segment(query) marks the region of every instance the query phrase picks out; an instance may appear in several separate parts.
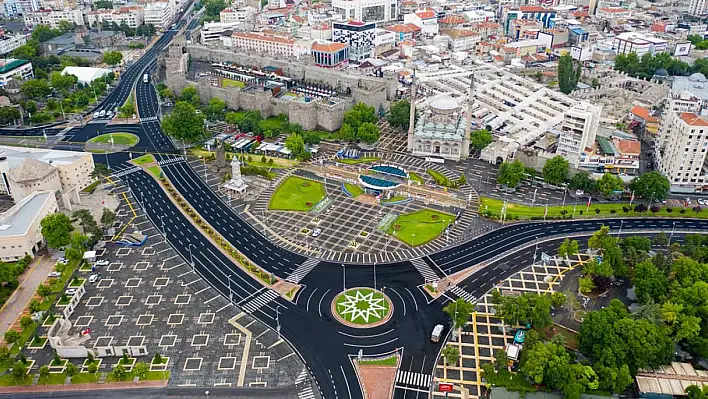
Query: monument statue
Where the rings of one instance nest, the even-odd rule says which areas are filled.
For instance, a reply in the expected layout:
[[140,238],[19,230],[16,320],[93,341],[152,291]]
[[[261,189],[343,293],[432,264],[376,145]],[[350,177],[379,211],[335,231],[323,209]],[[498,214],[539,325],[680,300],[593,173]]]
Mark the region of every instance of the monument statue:
[[243,181],[240,168],[241,164],[237,156],[234,156],[231,162],[231,178],[223,187],[231,197],[235,194],[241,195],[245,191],[248,185]]
[[219,141],[215,142],[215,155],[216,163],[218,170],[221,170],[226,167],[226,159],[225,154],[224,143],[222,142],[217,142]]

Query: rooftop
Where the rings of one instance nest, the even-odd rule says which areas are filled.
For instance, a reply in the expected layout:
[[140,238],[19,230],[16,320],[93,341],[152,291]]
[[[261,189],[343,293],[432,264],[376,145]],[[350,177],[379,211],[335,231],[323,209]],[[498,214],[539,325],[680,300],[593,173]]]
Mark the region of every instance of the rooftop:
[[56,171],[50,164],[31,158],[26,158],[20,162],[17,166],[11,169],[8,174],[9,179],[14,182],[18,183],[43,179],[45,177]]
[[312,46],[312,51],[327,52],[336,52],[348,47],[348,44],[342,43],[314,43]]
[[691,126],[695,126],[708,127],[708,120],[706,117],[698,115],[694,113],[681,113],[681,119],[686,123]]
[[23,199],[4,213],[0,214],[0,237],[16,236],[26,234],[29,228],[32,224],[37,216],[40,210],[53,194],[51,191],[39,191],[31,194]]
[[9,59],[0,60],[0,73],[3,73],[11,71],[17,68],[30,62],[31,61],[11,58]]
[[45,149],[4,146],[0,146],[0,154],[7,157],[8,162],[10,169],[17,167],[25,158],[30,158],[47,163],[51,163],[54,165],[68,165],[89,154],[84,152],[68,151]]

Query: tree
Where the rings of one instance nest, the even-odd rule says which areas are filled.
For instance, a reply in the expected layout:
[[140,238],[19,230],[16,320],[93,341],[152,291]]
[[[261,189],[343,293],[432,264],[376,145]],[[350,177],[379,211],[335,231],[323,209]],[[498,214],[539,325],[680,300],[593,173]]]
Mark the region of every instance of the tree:
[[65,252],[67,259],[75,261],[78,261],[82,259],[83,255],[87,248],[87,246],[90,241],[89,237],[81,234],[77,232],[72,234],[70,238],[69,245]]
[[227,2],[224,0],[207,0],[204,2],[205,14],[205,21],[218,20],[221,11],[227,7]]
[[196,87],[191,85],[184,88],[181,93],[180,100],[189,103],[195,107],[199,107],[201,100]]
[[597,189],[605,195],[610,195],[612,192],[624,190],[624,183],[620,177],[611,173],[604,173],[603,175],[597,183]]
[[87,368],[88,372],[93,374],[97,372],[98,370],[98,365],[94,362],[93,362],[89,364]]
[[106,0],[98,0],[93,2],[93,5],[94,9],[113,9],[113,5],[112,1]]
[[20,360],[19,360],[13,365],[12,370],[12,374],[16,379],[20,379],[25,377],[27,373],[27,367],[25,363]]
[[50,80],[52,87],[63,92],[67,91],[71,88],[78,82],[78,78],[74,75],[68,74],[63,74],[60,72],[52,72],[50,76]]
[[46,365],[44,365],[39,368],[39,374],[40,378],[42,378],[46,379],[50,374],[49,367]]
[[448,303],[443,310],[450,318],[453,322],[453,328],[462,328],[469,319],[470,315],[474,310],[474,305],[468,302],[461,298],[459,298],[453,302]]
[[360,125],[357,131],[357,138],[361,141],[365,143],[372,144],[378,141],[380,134],[379,127],[372,123],[366,122]]
[[38,295],[43,298],[46,299],[51,293],[51,287],[48,285],[42,284],[38,286],[37,291]]
[[559,308],[563,306],[566,302],[567,299],[565,294],[562,292],[556,291],[551,294],[551,302],[553,307],[555,308]]
[[399,127],[408,132],[410,121],[410,103],[408,99],[402,99],[402,100],[395,102],[390,105],[389,113],[387,118],[389,123],[393,126]]
[[574,175],[571,179],[569,183],[569,188],[576,190],[582,190],[587,192],[591,192],[595,191],[596,187],[596,182],[590,178],[589,172],[581,171]]
[[459,351],[457,347],[452,345],[448,345],[443,348],[442,353],[443,356],[448,365],[457,365],[457,363],[459,359]]
[[21,116],[19,109],[11,106],[5,107],[0,107],[0,124],[10,124],[14,122],[20,120]]
[[10,329],[6,331],[4,335],[4,339],[7,343],[12,344],[16,343],[19,339],[21,334],[17,331],[13,329]]
[[574,70],[573,60],[570,54],[565,54],[560,57],[558,67],[558,82],[560,91],[566,94],[570,94],[576,87],[580,77],[575,69]]
[[589,276],[584,276],[586,277],[579,278],[578,281],[579,285],[579,289],[581,293],[587,293],[591,292],[595,289],[595,285],[592,278]]
[[558,155],[549,160],[544,164],[543,171],[543,177],[546,182],[557,186],[563,183],[567,176],[569,168],[569,161],[562,156]]
[[107,208],[103,208],[101,219],[101,223],[105,226],[112,226],[116,219],[116,215],[111,210]]
[[708,386],[703,386],[702,388],[696,385],[690,385],[684,390],[687,394],[689,399],[704,399],[708,398]]
[[344,124],[350,125],[354,131],[358,131],[360,125],[364,123],[370,123],[375,124],[377,120],[374,106],[368,106],[360,101],[359,103],[355,104],[352,108],[344,113]]
[[46,98],[52,91],[48,83],[45,79],[30,79],[22,83],[21,89],[22,93],[31,98]]
[[28,43],[17,48],[12,52],[13,57],[20,59],[31,60],[35,58],[38,53],[39,43],[35,40],[31,39]]
[[577,240],[571,240],[566,238],[559,247],[558,256],[565,257],[569,257],[578,253],[579,251],[579,244]]
[[125,377],[127,373],[123,365],[119,364],[114,367],[114,368],[111,373],[114,378],[119,381],[122,381]]
[[668,287],[668,282],[666,276],[650,261],[639,262],[635,267],[635,275],[633,280],[636,295],[640,302],[645,303],[652,299],[658,303],[662,303],[666,295]]
[[11,353],[10,348],[5,345],[0,345],[0,362],[4,362],[8,360],[10,357]]
[[668,179],[660,173],[656,171],[652,171],[636,177],[630,182],[630,188],[634,193],[634,194],[646,199],[652,199],[656,201],[661,201],[667,198],[671,185]]
[[336,134],[336,136],[339,140],[349,142],[354,141],[356,138],[356,133],[350,124],[343,124],[339,131]]
[[119,108],[119,112],[122,116],[123,117],[128,118],[137,113],[136,112],[135,106],[132,101],[129,101]]
[[523,178],[525,174],[525,168],[523,164],[518,160],[511,162],[504,162],[500,165],[497,177],[497,182],[501,184],[507,185],[509,187],[516,187]]
[[21,326],[24,331],[26,329],[33,325],[34,322],[31,317],[27,316],[25,316],[21,318],[20,323]]
[[41,227],[41,232],[47,243],[47,246],[54,249],[58,249],[69,244],[70,240],[70,234],[74,229],[69,218],[65,215],[60,213],[55,213],[44,217],[40,223]]
[[545,343],[538,343],[525,351],[520,370],[537,384],[546,384],[552,389],[561,389],[570,378],[570,357],[563,347],[549,342]]
[[478,129],[473,131],[470,135],[470,146],[476,150],[480,151],[489,145],[493,140],[492,133],[485,129]]
[[175,107],[171,113],[163,118],[162,123],[162,128],[169,136],[187,143],[197,143],[202,141],[210,136],[204,127],[204,116],[197,114],[193,106],[186,102],[181,101],[176,103]]
[[146,362],[142,361],[136,363],[133,369],[134,374],[138,376],[142,379],[146,378],[149,371],[149,366]]
[[95,179],[101,177],[99,178],[105,177],[111,174],[111,172],[107,165],[100,163],[95,163],[94,165],[94,169],[91,174],[91,177]]
[[66,365],[65,370],[66,374],[71,377],[75,375],[77,373],[78,369],[78,367],[72,363],[70,362],[69,361]]
[[227,106],[226,102],[218,98],[212,98],[209,102],[207,106],[204,107],[203,111],[207,119],[211,121],[223,120],[226,112]]
[[52,29],[52,28],[46,25],[38,25],[34,27],[31,35],[34,40],[41,42],[49,40],[62,34],[60,30],[56,29]]
[[664,246],[668,245],[669,241],[667,236],[665,232],[661,231],[663,232],[658,233],[652,240],[653,244],[660,246]]
[[289,149],[296,158],[302,160],[309,159],[310,155],[305,146],[303,140],[301,136],[297,134],[292,134],[286,138],[285,143],[286,148]]
[[103,54],[102,61],[103,62],[109,65],[114,66],[120,64],[123,58],[123,56],[121,52],[117,51],[108,51]]

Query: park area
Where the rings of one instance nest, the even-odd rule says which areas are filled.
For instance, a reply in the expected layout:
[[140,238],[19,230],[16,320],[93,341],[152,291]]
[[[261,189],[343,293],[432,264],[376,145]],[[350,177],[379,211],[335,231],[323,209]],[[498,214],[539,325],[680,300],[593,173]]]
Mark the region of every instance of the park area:
[[450,225],[454,223],[455,216],[451,214],[436,211],[428,209],[424,209],[419,211],[398,216],[386,233],[391,234],[400,240],[412,246],[422,245],[436,238]]
[[[135,145],[139,142],[139,136],[129,133],[111,133],[109,134],[105,134],[92,138],[87,141],[88,143],[107,144],[112,144],[131,147]],[[111,139],[114,141],[111,143]]]
[[268,209],[272,210],[295,211],[309,211],[319,202],[326,197],[326,192],[322,183],[312,180],[294,176],[290,176],[284,181],[280,185],[271,198]]
[[338,295],[335,299],[336,316],[341,320],[358,325],[378,325],[389,316],[390,310],[390,305],[385,295],[380,291],[367,288],[356,288],[345,291]]
[[[507,202],[506,215],[505,220],[521,220],[544,219],[544,213],[546,219],[578,218],[609,217],[644,217],[648,216],[667,217],[689,217],[704,218],[708,217],[708,211],[699,207],[689,208],[675,208],[664,206],[654,206],[650,208],[636,203],[631,206],[627,203],[615,202],[611,203],[591,204],[589,210],[585,201],[575,204],[567,204],[563,206],[548,206],[546,215],[546,206],[529,206]],[[495,219],[499,219],[505,201],[482,197],[479,213],[483,215]]]

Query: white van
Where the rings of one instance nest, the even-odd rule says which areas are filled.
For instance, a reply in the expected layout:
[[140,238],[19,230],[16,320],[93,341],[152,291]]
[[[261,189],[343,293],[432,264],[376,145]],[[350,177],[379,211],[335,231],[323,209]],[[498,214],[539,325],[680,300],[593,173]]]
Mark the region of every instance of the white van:
[[431,341],[434,342],[439,342],[440,339],[442,335],[444,329],[444,325],[439,324],[434,327],[434,328],[431,335]]

